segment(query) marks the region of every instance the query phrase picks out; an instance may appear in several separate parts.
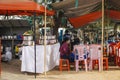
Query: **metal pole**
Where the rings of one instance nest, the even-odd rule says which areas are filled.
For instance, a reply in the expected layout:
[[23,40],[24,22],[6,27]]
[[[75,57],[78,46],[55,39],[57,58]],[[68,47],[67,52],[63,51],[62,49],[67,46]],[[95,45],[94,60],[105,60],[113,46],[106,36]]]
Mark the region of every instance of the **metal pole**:
[[1,67],[2,63],[1,65],[1,51],[2,53],[1,46],[2,46],[1,43],[1,37],[0,39],[0,78],[1,76],[1,69],[2,71]]
[[102,36],[101,40],[102,38],[101,42],[102,40],[101,46],[102,44],[102,48],[101,59],[101,70],[99,71],[103,71],[103,53],[104,41],[104,0],[102,0]]
[[46,18],[47,14],[46,10],[47,8],[47,0],[45,0],[45,11],[44,18],[45,16],[44,23],[44,74],[46,78],[47,73],[46,72],[46,20],[47,16]]
[[36,18],[36,13],[34,13],[34,23],[33,21],[34,26],[33,30],[34,32],[34,36],[33,34],[34,38],[34,53],[35,59],[34,57],[35,61],[34,59],[35,65],[34,64],[35,70],[35,79],[36,77],[36,26],[35,22]]

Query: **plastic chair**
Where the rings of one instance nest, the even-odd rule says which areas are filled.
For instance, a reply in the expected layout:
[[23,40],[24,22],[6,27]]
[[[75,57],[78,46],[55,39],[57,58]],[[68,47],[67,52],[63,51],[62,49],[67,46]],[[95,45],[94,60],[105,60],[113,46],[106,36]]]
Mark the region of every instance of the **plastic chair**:
[[[93,69],[95,64],[98,63],[99,72],[101,70],[100,63],[101,52],[100,48],[101,50],[101,45],[92,44],[94,45],[90,45],[90,60],[89,69],[92,70]],[[97,63],[97,61],[98,61],[98,62]]]
[[109,56],[114,56],[115,52],[115,47],[116,43],[111,43],[109,46]]
[[84,51],[85,49],[85,45],[76,45],[74,46],[75,58],[75,62],[76,72],[80,71],[79,70],[79,67],[80,61],[84,61],[85,65],[85,71],[87,72],[88,71],[87,62],[87,57]]
[[118,61],[119,55],[118,56],[119,51],[118,50],[120,47],[120,42],[116,43],[117,44],[113,47],[115,47],[114,54],[114,59],[115,57],[114,62],[117,66],[118,65]]
[[60,59],[60,63],[59,68],[60,71],[64,70],[68,70],[69,71],[70,70],[70,66],[69,61],[68,59]]
[[117,65],[120,66],[120,47],[119,47],[115,50],[117,50],[117,55],[116,53],[117,59]]
[[114,61],[114,62],[116,66],[116,43],[111,43],[109,46],[109,57],[110,61]]

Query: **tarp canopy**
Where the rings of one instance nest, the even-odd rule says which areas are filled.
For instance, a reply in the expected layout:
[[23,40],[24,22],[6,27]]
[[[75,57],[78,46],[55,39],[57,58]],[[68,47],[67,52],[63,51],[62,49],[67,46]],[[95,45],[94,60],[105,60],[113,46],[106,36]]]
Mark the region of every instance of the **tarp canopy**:
[[[77,0],[64,0],[66,1],[56,2],[58,3],[54,3],[50,4],[54,7],[52,8],[57,10],[60,9],[67,10],[75,7],[75,3],[77,3],[75,1]],[[83,6],[86,7],[88,6],[86,5],[87,3],[89,7],[90,4],[94,4],[94,5],[98,3],[99,2],[101,2],[101,0],[78,0],[78,7],[85,5],[87,6]]]
[[101,4],[101,0],[78,0],[78,6],[77,7],[75,6],[76,2],[75,1],[77,0],[64,0],[66,1],[62,1],[58,3],[55,3],[51,4],[53,8],[53,9],[58,10],[63,10],[64,11],[64,15],[68,17],[74,17],[82,15],[95,11],[97,9],[99,9],[97,8],[102,6],[100,6]]
[[[99,19],[102,17],[102,11],[96,11],[98,12],[93,12],[88,14],[77,17],[71,18],[69,18],[70,23],[76,28],[78,28],[87,24],[89,24],[89,23]],[[120,20],[120,11],[111,10],[107,10],[106,9],[105,14],[109,16],[109,18],[113,19],[114,20]]]
[[107,10],[106,14],[112,19],[115,20],[120,20],[120,11],[111,10]]
[[[29,0],[0,0],[0,15],[33,15],[33,13],[36,13],[38,15],[44,14],[45,10],[45,7],[34,2],[35,1]],[[54,15],[55,12],[52,10],[47,10],[47,15],[51,15],[49,16]]]
[[[62,1],[58,3],[53,3],[52,5],[53,9],[58,10],[63,10],[64,12],[64,16],[66,16],[69,20],[72,25],[76,28],[83,26],[93,21],[100,19],[102,17],[101,10],[102,0],[78,0],[78,6],[76,8],[76,2],[77,0],[64,0],[66,1]],[[120,0],[106,0],[106,6],[109,6],[110,10],[107,10],[105,11],[105,15],[109,16],[111,19],[116,20],[120,20],[120,12],[118,10],[119,10],[120,10]],[[113,8],[111,9],[111,6]],[[114,10],[111,10],[113,9],[116,9]],[[117,10],[118,11],[115,11],[115,10]],[[108,9],[108,7],[106,8]]]
[[112,6],[117,9],[120,9],[120,0],[107,0],[109,4],[108,5]]

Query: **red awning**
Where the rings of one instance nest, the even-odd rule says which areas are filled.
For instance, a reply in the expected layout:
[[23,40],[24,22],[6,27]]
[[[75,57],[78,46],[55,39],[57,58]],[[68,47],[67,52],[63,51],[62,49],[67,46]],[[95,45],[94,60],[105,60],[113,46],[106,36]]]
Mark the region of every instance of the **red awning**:
[[97,11],[99,12],[95,12],[87,14],[82,16],[71,18],[69,18],[70,23],[76,28],[78,28],[87,24],[90,22],[94,21],[100,18],[101,18],[102,14],[101,11]]
[[[90,13],[82,16],[71,18],[69,18],[70,23],[76,28],[78,28],[90,23],[91,22],[95,21],[101,18],[102,16],[102,12],[101,11],[97,11],[97,12]],[[110,10],[106,10],[105,13],[107,15],[112,19],[115,20],[120,20],[120,11]]]
[[109,17],[114,20],[120,20],[120,11],[111,10],[107,10],[107,12],[106,12]]
[[[35,11],[37,15],[39,15],[44,14],[45,10],[45,7],[34,2],[29,0],[21,0],[23,1],[17,0],[0,0],[0,15],[30,15],[34,13]],[[47,15],[54,15],[55,12],[52,10],[47,10]]]

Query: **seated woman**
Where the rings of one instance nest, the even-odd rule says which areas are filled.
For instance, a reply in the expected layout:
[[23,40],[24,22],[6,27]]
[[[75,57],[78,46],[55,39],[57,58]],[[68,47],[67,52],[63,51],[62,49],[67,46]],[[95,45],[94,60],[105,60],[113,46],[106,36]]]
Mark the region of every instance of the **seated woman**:
[[70,39],[69,38],[65,38],[63,43],[62,44],[60,48],[60,58],[63,59],[67,59],[71,62],[75,61],[73,60],[71,60],[71,54],[69,44],[70,46]]

